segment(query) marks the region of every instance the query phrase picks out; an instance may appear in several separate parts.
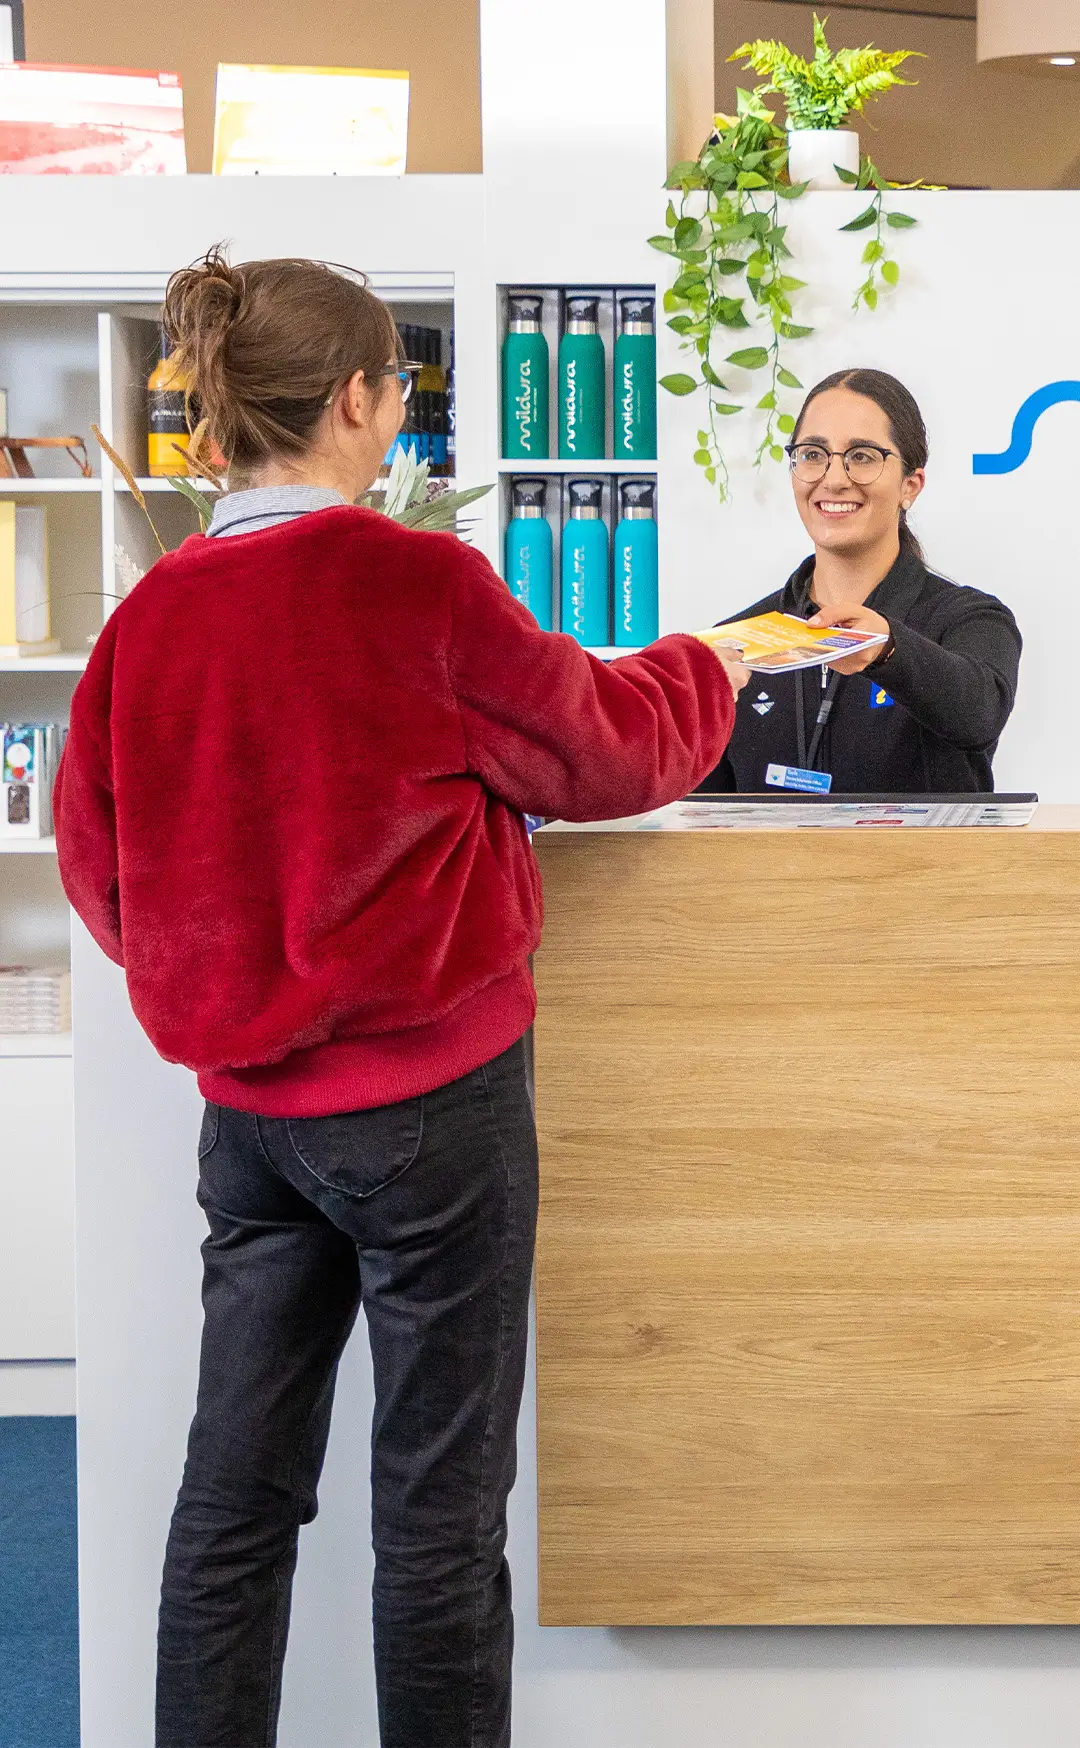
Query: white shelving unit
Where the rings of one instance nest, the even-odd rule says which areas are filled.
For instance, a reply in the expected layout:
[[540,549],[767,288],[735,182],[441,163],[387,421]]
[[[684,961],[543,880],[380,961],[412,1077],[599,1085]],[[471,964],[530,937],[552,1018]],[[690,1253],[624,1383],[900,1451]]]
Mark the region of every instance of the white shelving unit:
[[[598,330],[604,349],[606,382],[605,455],[600,459],[571,461],[553,457],[547,460],[509,459],[500,451],[498,463],[500,528],[503,541],[512,515],[512,486],[514,479],[539,478],[549,481],[545,514],[553,535],[553,617],[555,630],[560,628],[562,616],[562,542],[567,513],[565,482],[570,478],[596,478],[603,483],[603,513],[612,545],[619,516],[618,481],[631,478],[658,478],[658,460],[624,461],[614,456],[614,379],[618,297],[636,295],[652,296],[656,309],[660,307],[657,285],[639,271],[620,280],[580,270],[557,282],[546,277],[509,279],[495,286],[500,347],[507,330],[510,297],[521,292],[542,297],[541,330],[547,345],[548,365],[547,393],[550,447],[558,447],[559,413],[559,353],[566,296],[582,291],[596,296],[598,303]],[[590,646],[592,653],[604,659],[632,652],[610,646]],[[609,574],[609,630],[613,629],[615,607],[613,575]],[[499,568],[505,575],[505,567],[500,554]],[[649,269],[655,277],[655,263]]]
[[[102,528],[103,487],[89,427],[101,419],[101,365],[96,311],[90,304],[45,302],[29,298],[0,304],[0,383],[8,390],[8,425],[12,435],[77,435],[84,440],[95,477],[83,478],[65,451],[29,451],[36,479],[0,478],[0,497],[44,506],[49,537],[53,632],[64,648],[50,657],[0,657],[0,722],[67,719],[72,691],[89,655],[88,638],[101,627],[104,603]],[[75,1353],[72,1036],[0,1034],[0,1108],[3,1112],[5,1144],[0,1160],[0,1361],[69,1360]],[[46,966],[69,962],[69,915],[57,872],[54,838],[0,841],[0,962]]]
[[[121,595],[119,552],[142,573],[159,554],[144,512],[89,430],[96,423],[134,472],[165,544],[172,548],[199,527],[195,510],[166,479],[147,477],[146,381],[156,356],[166,272],[120,276],[101,271],[67,276],[0,273],[0,384],[8,390],[8,429],[22,436],[73,434],[84,439],[94,476],[83,478],[65,451],[29,451],[39,478],[0,478],[0,497],[45,505],[48,523],[53,631],[64,647],[51,657],[0,657],[0,721],[68,720],[72,692],[89,659],[90,643]],[[75,1353],[75,1300],[72,1036],[0,1036],[0,1100],[7,1144],[0,1154],[0,1367],[6,1361],[70,1359]],[[70,961],[70,916],[59,881],[55,838],[0,841],[0,962],[49,966]],[[450,331],[454,322],[454,274],[449,271],[388,275],[379,289],[393,300],[399,319]],[[25,189],[3,189],[16,204]]]

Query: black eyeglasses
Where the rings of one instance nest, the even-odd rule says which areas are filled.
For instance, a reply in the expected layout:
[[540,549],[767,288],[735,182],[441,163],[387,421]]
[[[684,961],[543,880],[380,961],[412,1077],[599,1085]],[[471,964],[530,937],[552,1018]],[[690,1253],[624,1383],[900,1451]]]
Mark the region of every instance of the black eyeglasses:
[[[421,363],[410,361],[402,361],[368,373],[369,379],[395,375],[398,380],[403,404],[408,403],[415,389],[418,376],[424,367]],[[338,390],[333,390],[327,398],[324,404],[330,407]]]
[[793,444],[785,446],[793,476],[804,483],[817,484],[827,475],[832,457],[839,455],[848,478],[855,484],[868,485],[880,477],[887,459],[898,452],[870,443],[862,443],[851,446],[843,452],[830,451],[821,444],[811,443]]

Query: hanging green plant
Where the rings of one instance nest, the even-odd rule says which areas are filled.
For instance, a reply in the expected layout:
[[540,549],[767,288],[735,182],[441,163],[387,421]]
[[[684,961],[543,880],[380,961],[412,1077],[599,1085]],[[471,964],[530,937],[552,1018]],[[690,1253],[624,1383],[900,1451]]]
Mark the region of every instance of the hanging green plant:
[[[674,165],[665,185],[679,197],[667,203],[667,233],[649,238],[652,247],[679,260],[681,270],[663,299],[669,327],[679,335],[685,349],[696,354],[696,374],[678,373],[661,378],[661,386],[679,396],[705,386],[705,413],[694,459],[726,498],[729,481],[721,433],[722,421],[744,409],[720,372],[769,370],[768,386],[756,405],[767,414],[756,459],[783,457],[778,437],[793,429],[793,419],[779,407],[780,389],[802,386],[781,359],[781,343],[807,336],[813,330],[795,322],[792,299],[805,284],[785,269],[790,256],[779,203],[798,197],[804,189],[786,182],[787,148],[785,134],[757,95],[739,90],[736,116],[716,116],[716,130],[697,159]],[[752,327],[745,308],[748,300],[757,318],[769,325],[768,343],[739,347],[719,357],[718,337]]]
[[[784,396],[803,387],[790,365],[789,345],[813,332],[795,316],[805,281],[792,272],[781,203],[799,199],[808,188],[790,177],[791,142],[814,130],[819,140],[870,99],[903,81],[895,71],[910,55],[908,50],[887,54],[870,47],[831,53],[821,21],[814,15],[814,58],[807,62],[778,42],[745,43],[730,59],[748,57],[750,66],[768,76],[753,92],[738,90],[736,115],[716,115],[715,129],[696,159],[673,165],[665,185],[670,193],[663,233],[649,239],[652,246],[678,263],[677,277],[663,299],[669,327],[678,334],[692,368],[661,377],[661,386],[680,397],[705,390],[694,458],[724,500],[730,494],[723,436],[725,421],[749,408],[764,414],[754,465],[785,458],[782,441],[794,429],[794,404]],[[892,187],[921,188],[924,184],[889,184],[868,157],[860,156],[854,135],[858,173],[834,166],[839,183],[873,191],[870,205],[841,230],[873,232],[863,246],[862,264],[867,270],[852,307],[876,309],[880,286],[896,286],[900,263],[888,252],[887,235],[916,225],[913,216],[884,208],[884,196]],[[763,392],[754,400],[733,373],[766,373]],[[770,91],[784,96],[789,127],[779,124],[763,100]],[[733,330],[767,329],[758,342],[727,350]]]
[[[716,130],[697,159],[675,164],[667,179],[666,231],[649,239],[651,246],[677,261],[680,271],[662,299],[668,325],[678,336],[694,368],[661,377],[661,387],[679,397],[704,389],[704,410],[693,459],[725,501],[731,488],[722,429],[729,418],[750,409],[766,414],[754,457],[755,465],[784,459],[782,440],[794,430],[794,403],[784,395],[803,386],[790,364],[789,344],[812,334],[812,327],[796,320],[797,300],[807,283],[792,273],[781,204],[802,197],[807,187],[787,180],[787,138],[758,94],[739,90],[737,115],[716,117]],[[885,209],[884,196],[894,188],[920,189],[924,183],[893,184],[886,181],[869,158],[862,159],[859,175],[840,171],[843,182],[874,192],[868,207],[840,229],[845,232],[873,231],[861,254],[868,275],[857,288],[852,308],[877,308],[880,285],[895,287],[900,277],[900,264],[887,252],[886,233],[913,228],[918,221],[908,213]],[[766,372],[764,392],[752,402],[732,374]],[[734,333],[760,324],[768,326],[761,342],[723,351]]]
[[840,228],[844,232],[854,233],[873,228],[874,234],[864,247],[862,261],[868,269],[867,277],[856,290],[852,308],[857,311],[862,303],[870,310],[876,309],[878,300],[877,276],[888,286],[895,287],[900,279],[900,264],[889,255],[883,237],[883,227],[899,230],[913,228],[917,222],[912,216],[897,210],[884,211],[883,196],[888,189],[897,188],[917,189],[926,187],[924,183],[894,184],[886,182],[870,159],[864,156],[859,176],[839,168],[837,172],[843,182],[859,189],[873,188],[874,192],[870,205],[853,220]]

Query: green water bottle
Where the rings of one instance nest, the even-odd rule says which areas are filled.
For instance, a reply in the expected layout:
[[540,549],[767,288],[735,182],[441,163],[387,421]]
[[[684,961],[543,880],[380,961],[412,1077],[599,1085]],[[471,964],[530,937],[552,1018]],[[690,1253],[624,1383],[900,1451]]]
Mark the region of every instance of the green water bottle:
[[634,461],[654,461],[657,453],[656,372],[656,350],[653,297],[627,296],[619,299],[620,327],[614,353],[614,452],[616,459]]
[[572,461],[603,459],[605,454],[605,350],[598,326],[598,297],[581,295],[568,297],[566,303],[566,327],[559,346],[559,458]]
[[502,357],[503,385],[503,455],[505,459],[538,461],[549,459],[549,427],[548,412],[549,356],[547,342],[542,331],[543,297],[538,295],[512,294],[509,299],[509,317]]

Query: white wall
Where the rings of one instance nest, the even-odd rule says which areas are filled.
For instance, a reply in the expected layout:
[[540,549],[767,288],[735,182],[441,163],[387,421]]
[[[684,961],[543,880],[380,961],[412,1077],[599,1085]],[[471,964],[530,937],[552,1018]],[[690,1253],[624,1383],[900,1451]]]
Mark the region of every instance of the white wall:
[[[190,1076],[158,1061],[132,1019],[120,975],[77,930],[75,941],[81,1563],[85,1748],[145,1748],[150,1738],[154,1618],[161,1554],[195,1389],[200,1220],[193,1202],[198,1103]],[[851,207],[847,196],[822,196],[793,215],[793,240],[813,282],[831,290],[810,300],[822,330],[795,365],[803,378],[854,358],[898,368],[925,403],[935,457],[918,524],[936,563],[1013,601],[1029,638],[1020,711],[1002,760],[1002,775],[1076,800],[1070,771],[1076,621],[1072,457],[1078,409],[1064,406],[1045,416],[1027,467],[1000,479],[972,477],[971,451],[1004,447],[1017,402],[1035,386],[1077,369],[1067,309],[1001,319],[1003,307],[1025,312],[1030,292],[1020,263],[1000,253],[999,238],[1022,224],[1056,230],[1064,274],[1075,277],[1075,199],[1061,195],[926,197],[922,229],[900,239],[905,278],[893,302],[849,328],[835,311],[857,268],[858,239],[837,238],[830,227]],[[531,1410],[526,1411],[513,1537],[519,1619],[517,1748],[976,1748],[1042,1748],[1080,1738],[1080,1673],[1075,1636],[1062,1631],[539,1630],[535,1624],[535,1506]],[[320,1520],[304,1536],[281,1748],[357,1748],[374,1740],[368,1644],[366,1486],[369,1383],[360,1339],[345,1364]],[[697,419],[692,404],[664,400],[661,476],[669,623],[695,624],[747,601],[800,557],[804,543],[779,470],[758,478],[737,466],[735,504],[721,510],[685,459]],[[972,313],[953,314],[959,274],[990,287]],[[176,251],[187,255],[196,230],[193,209]],[[477,367],[492,373],[479,316]],[[323,248],[327,232],[312,224],[310,247]]]
[[[1025,640],[1016,708],[994,765],[998,789],[1036,789],[1047,802],[1080,802],[1074,652],[1080,645],[1075,456],[1080,439],[1080,405],[1063,403],[1046,412],[1036,426],[1030,458],[1017,472],[975,476],[971,456],[1007,448],[1014,414],[1030,392],[1062,378],[1080,379],[1080,346],[1071,299],[1043,296],[1034,288],[1023,255],[1002,242],[1030,231],[1054,236],[1063,284],[1080,275],[1080,193],[980,193],[889,197],[920,221],[916,229],[889,233],[902,276],[896,291],[884,291],[876,312],[849,313],[867,232],[843,236],[837,228],[863,208],[866,198],[845,193],[812,195],[785,207],[793,275],[810,282],[797,301],[796,320],[815,327],[814,335],[787,347],[787,363],[807,387],[834,369],[862,365],[884,368],[903,379],[921,404],[931,443],[927,486],[911,518],[932,566],[957,581],[997,594],[1013,609]],[[735,612],[779,585],[808,550],[785,469],[768,461],[757,471],[750,465],[762,414],[742,414],[725,422],[733,469],[732,502],[722,507],[688,460],[702,416],[698,393],[679,401],[662,391],[659,398],[661,477],[662,630],[693,627]],[[728,352],[761,340],[744,330],[718,348],[714,361],[738,399],[757,400],[764,383],[721,364]],[[661,329],[660,371],[686,368],[674,335]],[[796,412],[802,396],[790,391],[783,403]]]

